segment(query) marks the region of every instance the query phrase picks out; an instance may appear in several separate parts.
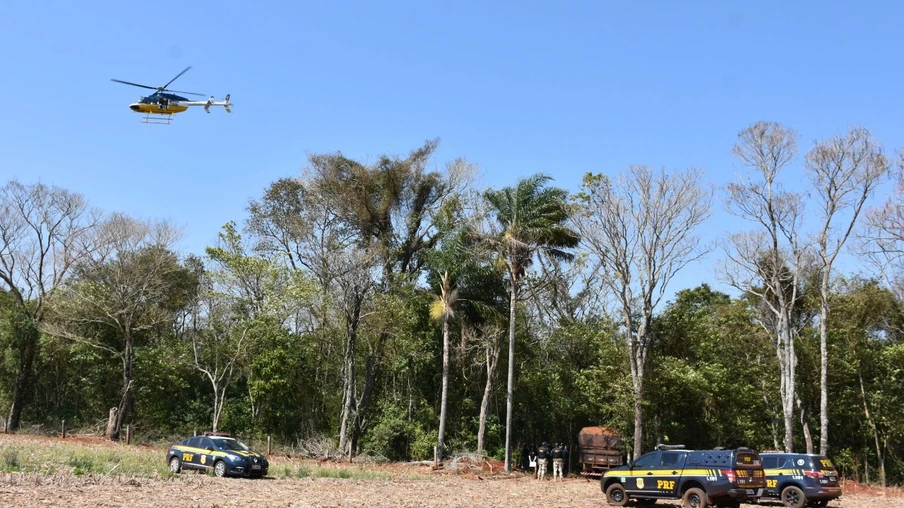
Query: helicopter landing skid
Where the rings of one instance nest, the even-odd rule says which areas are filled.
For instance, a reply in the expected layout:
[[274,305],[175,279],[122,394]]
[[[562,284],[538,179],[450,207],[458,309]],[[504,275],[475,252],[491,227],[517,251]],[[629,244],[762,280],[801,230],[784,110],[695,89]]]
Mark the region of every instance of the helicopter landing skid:
[[172,121],[172,114],[158,114],[146,113],[144,117],[140,121],[145,124],[170,125]]

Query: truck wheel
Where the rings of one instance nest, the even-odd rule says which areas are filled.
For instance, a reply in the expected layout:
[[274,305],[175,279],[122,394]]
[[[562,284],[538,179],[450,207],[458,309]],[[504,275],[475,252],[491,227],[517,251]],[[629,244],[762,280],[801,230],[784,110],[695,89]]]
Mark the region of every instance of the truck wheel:
[[606,491],[607,502],[611,505],[623,507],[627,505],[629,498],[624,487],[620,484],[617,483],[610,486]]
[[795,486],[788,486],[781,492],[781,500],[786,507],[793,508],[803,508],[806,503],[806,497],[802,490]]
[[687,490],[682,498],[683,504],[685,508],[705,508],[707,505],[707,495],[701,488],[692,488]]
[[181,470],[181,461],[179,457],[175,456],[170,459],[169,464],[170,471],[174,474],[178,474]]

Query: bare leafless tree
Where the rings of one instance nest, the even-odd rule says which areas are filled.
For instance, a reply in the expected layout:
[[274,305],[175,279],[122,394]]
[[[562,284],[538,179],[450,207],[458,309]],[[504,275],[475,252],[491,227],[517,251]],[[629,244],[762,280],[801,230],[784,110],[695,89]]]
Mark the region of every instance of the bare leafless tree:
[[796,330],[794,326],[793,310],[800,297],[799,284],[808,253],[807,245],[802,240],[800,231],[803,214],[803,203],[800,195],[782,190],[778,180],[779,173],[795,158],[797,133],[779,124],[770,122],[757,122],[739,133],[738,143],[733,147],[733,153],[751,173],[740,181],[727,186],[726,208],[730,213],[756,224],[756,230],[730,235],[727,247],[727,259],[723,271],[726,281],[736,288],[759,299],[759,323],[774,341],[781,371],[780,388],[785,429],[784,444],[786,451],[793,451],[793,419],[796,396],[795,375],[797,360],[795,349]]
[[713,191],[702,182],[703,172],[696,169],[675,172],[655,171],[645,166],[632,166],[612,181],[604,176],[589,174],[584,178],[582,198],[584,210],[577,217],[576,223],[588,250],[599,261],[602,284],[613,294],[623,321],[623,333],[628,350],[634,393],[635,426],[634,454],[637,458],[642,452],[643,420],[643,382],[651,340],[653,312],[665,294],[669,283],[676,274],[689,263],[700,258],[706,251],[695,231],[710,216]]
[[805,164],[814,188],[822,222],[816,237],[820,266],[820,317],[819,321],[821,372],[820,377],[820,455],[828,455],[829,418],[828,411],[828,354],[827,343],[829,312],[829,288],[832,266],[854,229],[865,203],[888,173],[889,165],[882,149],[865,128],[851,128],[847,133],[819,142],[807,153]]
[[904,255],[904,148],[898,154],[894,190],[882,205],[868,211],[865,230],[860,234],[860,252],[878,268],[891,288],[899,298],[904,299],[904,282],[901,278]]
[[[93,233],[100,216],[99,212],[90,210],[83,196],[57,187],[40,184],[26,185],[12,180],[0,189],[0,287],[4,286],[11,293],[21,312],[33,322],[36,329],[44,321],[46,301],[66,279],[74,262],[93,249]],[[31,388],[34,361],[38,352],[38,336],[19,339],[18,363],[10,407],[5,429],[15,430],[19,428],[25,393]]]

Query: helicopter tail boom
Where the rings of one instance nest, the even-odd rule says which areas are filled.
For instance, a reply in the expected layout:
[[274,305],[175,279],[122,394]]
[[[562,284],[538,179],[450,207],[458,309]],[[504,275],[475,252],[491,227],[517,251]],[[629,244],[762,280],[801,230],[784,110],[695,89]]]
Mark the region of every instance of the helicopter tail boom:
[[231,113],[230,105],[232,105],[230,101],[230,96],[231,95],[227,94],[223,101],[216,101],[212,95],[207,101],[201,101],[181,102],[178,104],[185,106],[203,106],[205,112],[210,113],[210,106],[219,106],[223,107],[227,112]]

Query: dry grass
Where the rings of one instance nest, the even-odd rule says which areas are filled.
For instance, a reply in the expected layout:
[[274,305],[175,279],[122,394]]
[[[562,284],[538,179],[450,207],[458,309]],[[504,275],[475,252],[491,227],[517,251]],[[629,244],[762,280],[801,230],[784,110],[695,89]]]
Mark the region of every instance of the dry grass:
[[[421,463],[399,464],[351,464],[339,461],[303,459],[286,454],[272,457],[269,478],[262,480],[222,479],[191,473],[170,476],[165,463],[166,446],[128,446],[111,443],[102,438],[82,436],[75,439],[0,435],[0,506],[64,506],[68,508],[84,508],[97,506],[139,508],[160,506],[225,507],[254,505],[260,507],[406,506],[415,507],[510,507],[514,506],[595,507],[606,506],[598,483],[579,478],[541,482],[521,473],[509,475],[497,472],[495,463],[480,469],[480,457],[460,457],[439,471]],[[904,507],[901,489],[868,489],[849,482],[843,497],[829,505],[835,508]],[[656,506],[677,508],[680,504],[659,502]],[[769,506],[782,506],[775,503],[763,503]]]

